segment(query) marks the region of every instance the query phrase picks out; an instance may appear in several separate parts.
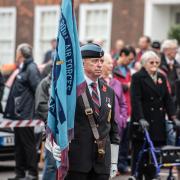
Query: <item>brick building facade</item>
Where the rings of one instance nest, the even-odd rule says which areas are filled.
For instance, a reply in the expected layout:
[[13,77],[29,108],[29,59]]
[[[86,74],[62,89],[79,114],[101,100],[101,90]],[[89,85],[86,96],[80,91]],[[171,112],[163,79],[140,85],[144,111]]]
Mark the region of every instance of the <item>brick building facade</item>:
[[31,43],[29,44],[33,45],[34,27],[34,10],[35,6],[48,5],[46,6],[59,3],[59,0],[12,0],[1,0],[0,3],[0,8],[12,7],[16,7],[17,14],[16,21],[16,46],[21,43],[24,42]]
[[[121,38],[128,44],[137,44],[137,41],[139,37],[143,34],[144,16],[144,0],[97,0],[94,2],[100,2],[98,3],[105,2],[111,2],[113,6],[112,9],[112,20],[111,39],[111,47],[112,47],[116,40],[116,39]],[[81,3],[89,3],[92,1],[90,0],[81,0]]]
[[[99,9],[103,4],[107,4],[107,6],[111,10],[109,23],[110,29],[108,32],[111,34],[106,38],[110,40],[108,51],[112,47],[115,42],[116,38],[121,38],[128,44],[136,44],[139,37],[143,34],[144,16],[144,0],[76,0],[76,7],[77,5],[76,11],[78,26],[80,28],[84,25],[80,24],[85,22],[80,21],[80,16],[83,10],[84,9],[80,7],[85,3],[90,9],[92,5],[99,5]],[[59,0],[0,0],[0,14],[2,9],[9,8],[15,8],[15,30],[14,43],[13,41],[14,47],[14,52],[17,45],[23,42],[27,42],[34,46],[42,37],[37,37],[37,31],[38,27],[36,27],[40,21],[38,23],[37,18],[38,7],[43,8],[51,6],[52,8],[59,5]],[[1,34],[0,36],[0,46],[4,45],[1,41]],[[35,47],[35,53],[38,53],[39,50]],[[42,52],[38,57],[39,59],[42,58]],[[47,39],[45,37],[41,44]],[[105,13],[102,17],[107,17]],[[1,24],[0,26],[0,35],[1,33]],[[44,51],[48,48],[45,46]],[[49,37],[47,37],[48,41],[50,40]],[[14,60],[9,60],[10,63]],[[13,54],[12,58],[14,58],[14,54]],[[93,29],[91,33],[93,33]],[[38,33],[41,34],[41,32]],[[40,62],[40,60],[37,61]]]

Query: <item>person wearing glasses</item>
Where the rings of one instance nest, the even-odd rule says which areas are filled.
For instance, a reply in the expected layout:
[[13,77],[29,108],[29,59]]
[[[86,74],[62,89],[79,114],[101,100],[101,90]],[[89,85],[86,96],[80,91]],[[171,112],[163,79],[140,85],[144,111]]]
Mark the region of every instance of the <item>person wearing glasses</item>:
[[136,163],[138,158],[139,152],[142,148],[144,140],[144,134],[142,129],[147,128],[149,132],[152,141],[155,147],[160,147],[166,144],[166,130],[165,115],[167,114],[169,119],[172,120],[179,128],[179,120],[177,120],[176,115],[174,104],[173,102],[167,86],[166,79],[163,74],[158,71],[159,66],[161,62],[160,59],[156,53],[152,51],[148,51],[143,54],[141,60],[142,66],[141,70],[136,73],[132,76],[132,80],[130,89],[131,99],[132,112],[131,117],[131,127],[132,149],[132,175],[134,175],[136,170],[140,173],[137,179],[141,180],[144,175],[146,180],[154,179],[154,173],[143,167],[144,163],[140,162],[138,169],[136,169]]
[[[179,104],[177,92],[179,87],[177,87],[177,82],[180,81],[180,65],[176,58],[178,44],[176,39],[166,39],[162,44],[161,50],[162,48],[161,61],[160,68],[167,78],[169,85],[170,93],[177,109],[177,113],[179,114],[180,110],[179,110],[180,105]],[[166,121],[167,127],[166,125],[167,135],[167,141],[168,145],[175,145],[176,141],[176,132],[174,131],[173,130],[171,122],[168,120]]]
[[165,73],[170,84],[171,90],[171,95],[173,99],[173,100],[175,104],[177,100],[176,95],[176,85],[175,81],[180,79],[180,65],[175,58],[177,53],[177,49],[178,45],[177,40],[173,39],[168,39],[164,41],[162,45],[162,52],[160,68]]

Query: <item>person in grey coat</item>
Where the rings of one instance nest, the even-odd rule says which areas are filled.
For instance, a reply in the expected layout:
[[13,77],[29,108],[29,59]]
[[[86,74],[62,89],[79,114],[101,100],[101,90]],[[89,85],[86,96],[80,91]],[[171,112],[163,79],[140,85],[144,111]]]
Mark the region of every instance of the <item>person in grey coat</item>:
[[[36,90],[35,99],[35,112],[36,118],[38,118],[44,121],[46,127],[47,122],[48,112],[48,105],[50,93],[51,78],[51,74],[49,71],[49,74],[44,78],[42,80],[39,84]],[[56,179],[56,162],[51,152],[45,147],[45,161],[43,171],[43,175],[42,179],[45,180],[53,179],[54,180]],[[42,139],[43,140],[45,140],[45,132],[42,133],[44,133]],[[52,66],[51,67],[52,69]]]
[[47,124],[48,110],[48,104],[50,92],[51,76],[50,72],[46,77],[42,79],[38,86],[36,90],[35,97],[35,114],[36,118],[38,118],[42,120]]

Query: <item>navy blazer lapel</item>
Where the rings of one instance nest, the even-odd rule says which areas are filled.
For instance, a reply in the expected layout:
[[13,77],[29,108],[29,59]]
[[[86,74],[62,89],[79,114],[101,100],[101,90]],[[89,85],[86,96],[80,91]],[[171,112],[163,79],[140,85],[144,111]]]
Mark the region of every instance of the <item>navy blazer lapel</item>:
[[101,106],[100,110],[104,108],[101,108],[104,106],[105,102],[105,96],[106,92],[103,91],[103,86],[105,86],[102,81],[99,80],[99,88],[101,99]]
[[108,103],[106,102],[108,97],[107,89],[107,85],[105,85],[102,81],[98,80],[100,81],[98,82],[101,99],[101,104],[99,116],[98,118],[95,112],[93,103],[91,94],[90,93],[88,88],[88,84],[86,88],[86,92],[89,102],[90,106],[93,110],[93,112],[95,119],[97,119],[98,122],[100,122],[102,118],[108,111],[107,105]]
[[104,116],[107,111],[108,111],[107,106],[107,102],[106,102],[108,97],[107,90],[107,85],[105,84],[100,80],[99,81],[99,87],[101,98],[101,104],[100,111],[99,115],[98,120],[101,120],[102,116]]

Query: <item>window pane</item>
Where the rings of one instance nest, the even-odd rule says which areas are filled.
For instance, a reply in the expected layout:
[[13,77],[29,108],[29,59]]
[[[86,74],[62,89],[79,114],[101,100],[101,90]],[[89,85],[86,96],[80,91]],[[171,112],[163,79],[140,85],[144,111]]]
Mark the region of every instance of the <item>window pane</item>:
[[176,14],[176,24],[180,24],[180,12],[179,12],[177,13]]
[[108,11],[106,10],[95,10],[91,9],[93,10],[89,10],[85,13],[87,13],[86,18],[86,24],[85,28],[86,40],[93,39],[102,39],[105,43],[107,40],[107,34],[108,24],[106,20],[107,20]]
[[41,31],[40,36],[40,50],[39,55],[40,53],[41,58],[44,58],[44,55],[48,49],[49,51],[50,47],[51,49],[50,42],[53,38],[56,38],[57,34],[57,11],[51,10],[53,11],[48,10],[47,11],[43,11],[41,14],[41,18],[40,27]]
[[13,51],[12,48],[13,50],[12,43],[13,42],[5,41],[1,41],[0,44],[1,49],[0,47],[1,60],[0,63],[1,65],[7,63],[12,63],[13,59],[12,60],[13,55]]
[[14,17],[14,13],[12,12],[8,12],[9,11],[5,12],[0,12],[0,45],[0,53],[1,59],[0,63],[1,65],[6,63],[10,63],[14,62],[14,58],[13,60],[14,54],[14,49],[13,45],[14,41],[14,22],[13,24]]

